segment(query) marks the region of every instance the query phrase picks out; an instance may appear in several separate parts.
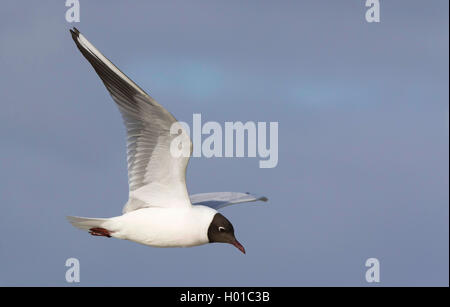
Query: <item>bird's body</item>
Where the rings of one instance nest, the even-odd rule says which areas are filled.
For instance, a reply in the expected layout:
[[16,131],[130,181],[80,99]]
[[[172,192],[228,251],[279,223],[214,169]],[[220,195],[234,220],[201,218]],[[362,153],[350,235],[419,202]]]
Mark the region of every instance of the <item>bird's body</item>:
[[[181,126],[176,126],[176,134],[171,133],[172,128],[178,123],[172,115],[138,86],[97,50],[75,27],[71,32],[77,47],[94,68],[119,108],[127,130],[127,154],[129,185],[129,199],[123,210],[123,215],[110,218],[97,218],[67,217],[75,227],[88,231],[93,235],[129,240],[146,245],[158,247],[187,247],[216,242],[228,243],[232,244],[245,253],[244,249],[234,236],[234,227],[217,209],[234,204],[262,200],[266,202],[267,198],[254,196],[248,193],[228,192],[188,194],[185,181],[186,169],[192,149],[192,142]],[[181,144],[176,143],[176,149],[182,144],[182,154],[172,152],[173,144],[176,139],[181,139]]]
[[159,208],[157,207],[145,208],[130,212],[123,215],[107,219],[104,224],[104,228],[110,230],[111,236],[115,238],[128,240],[147,245],[157,247],[187,247],[200,245],[209,243],[207,232],[209,226],[213,218],[217,211],[211,208],[204,206],[193,206],[185,208]]

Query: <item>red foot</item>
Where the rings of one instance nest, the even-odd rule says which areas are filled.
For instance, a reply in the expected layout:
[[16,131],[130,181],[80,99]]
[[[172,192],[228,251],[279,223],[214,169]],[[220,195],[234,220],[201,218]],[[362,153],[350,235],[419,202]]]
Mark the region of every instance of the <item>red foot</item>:
[[104,236],[109,238],[111,237],[111,233],[107,229],[101,228],[91,228],[89,231],[91,235],[96,236]]

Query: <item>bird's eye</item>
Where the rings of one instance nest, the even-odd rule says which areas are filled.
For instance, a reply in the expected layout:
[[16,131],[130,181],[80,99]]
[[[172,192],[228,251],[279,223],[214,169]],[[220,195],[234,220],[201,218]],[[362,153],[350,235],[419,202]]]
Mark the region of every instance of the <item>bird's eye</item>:
[[218,226],[218,230],[221,232],[225,231],[225,228],[220,226],[219,228]]

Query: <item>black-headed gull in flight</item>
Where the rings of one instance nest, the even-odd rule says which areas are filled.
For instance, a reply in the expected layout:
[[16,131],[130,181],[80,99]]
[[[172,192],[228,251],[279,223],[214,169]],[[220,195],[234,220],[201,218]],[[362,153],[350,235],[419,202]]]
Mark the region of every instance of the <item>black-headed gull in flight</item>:
[[[185,180],[185,175],[189,156],[176,157],[170,153],[170,144],[177,135],[170,134],[171,125],[177,121],[170,113],[146,93],[97,50],[75,27],[71,32],[74,41],[83,55],[91,64],[103,82],[121,112],[127,131],[127,151],[129,186],[129,200],[124,206],[122,215],[109,218],[97,218],[67,217],[73,226],[90,232],[91,235],[124,239],[155,247],[184,247],[195,246],[216,242],[232,244],[245,254],[245,249],[235,238],[233,225],[221,214],[216,210],[229,205],[260,200],[267,201],[267,197],[259,197],[247,193],[229,192],[207,193],[188,195]],[[188,143],[192,147],[188,134],[184,134]]]

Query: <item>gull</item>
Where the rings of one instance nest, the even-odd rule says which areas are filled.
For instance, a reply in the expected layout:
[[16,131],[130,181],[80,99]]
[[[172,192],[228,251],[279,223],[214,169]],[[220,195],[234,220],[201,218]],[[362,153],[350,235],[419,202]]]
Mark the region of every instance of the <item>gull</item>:
[[87,231],[94,236],[113,237],[155,247],[189,247],[212,243],[227,243],[233,245],[245,254],[245,249],[235,236],[233,226],[230,221],[216,210],[235,204],[258,201],[267,201],[267,197],[237,192],[218,192],[189,195],[186,186],[186,170],[190,155],[173,155],[170,150],[171,144],[175,137],[183,137],[183,144],[189,144],[192,153],[192,143],[186,132],[174,136],[170,132],[171,126],[178,121],[172,115],[122,72],[90,43],[77,29],[73,28],[70,32],[77,47],[92,66],[106,87],[121,113],[127,132],[127,150],[129,198],[122,211],[122,215],[109,218],[92,218],[68,216],[69,222],[75,227]]

